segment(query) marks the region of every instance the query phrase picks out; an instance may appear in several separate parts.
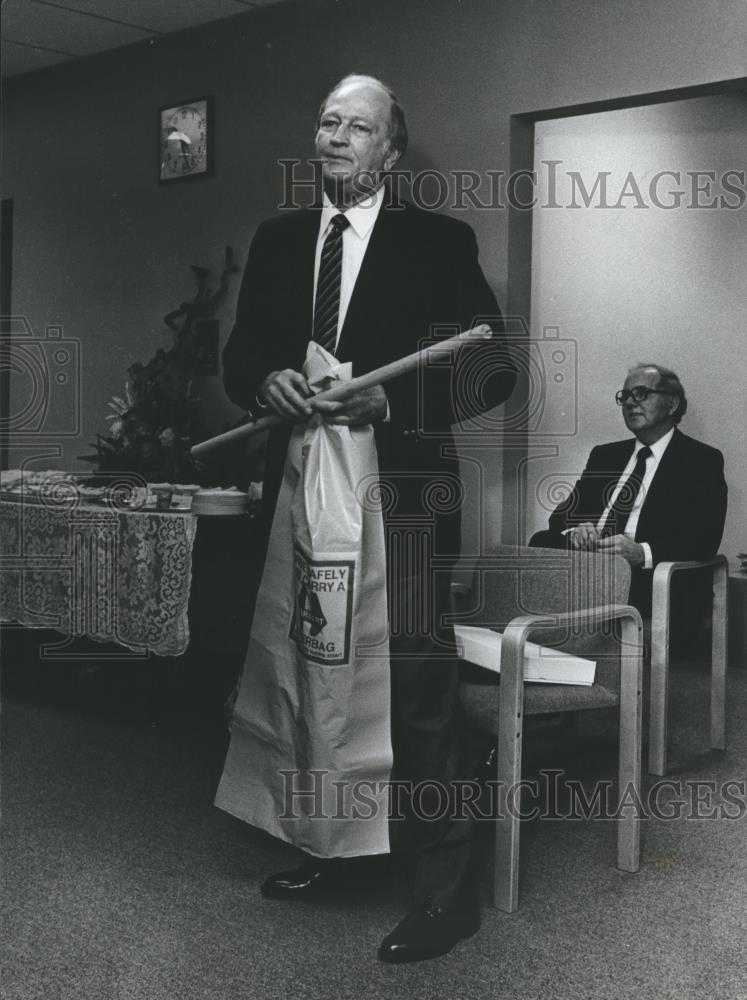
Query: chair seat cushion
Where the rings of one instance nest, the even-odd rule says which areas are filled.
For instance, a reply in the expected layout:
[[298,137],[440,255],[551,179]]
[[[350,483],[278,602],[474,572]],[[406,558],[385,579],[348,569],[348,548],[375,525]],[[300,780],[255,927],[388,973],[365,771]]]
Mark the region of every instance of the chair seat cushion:
[[[600,684],[589,686],[565,685],[550,685],[527,683],[524,688],[524,715],[536,715],[614,707],[619,704],[619,695],[617,691]],[[500,696],[500,680],[496,677],[497,683],[481,683],[463,678],[461,685],[461,697],[463,708],[471,725],[486,735],[495,735],[497,728],[498,712]]]

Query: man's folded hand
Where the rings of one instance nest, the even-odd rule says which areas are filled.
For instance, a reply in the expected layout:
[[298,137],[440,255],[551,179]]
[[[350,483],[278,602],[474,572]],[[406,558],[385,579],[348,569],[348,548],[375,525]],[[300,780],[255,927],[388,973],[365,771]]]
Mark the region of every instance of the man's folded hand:
[[591,522],[585,522],[576,526],[566,533],[570,536],[571,547],[574,549],[588,551],[594,551],[597,547],[600,538],[599,533],[595,525]]
[[260,387],[259,400],[274,413],[279,416],[295,421],[304,421],[308,419],[312,412],[309,402],[310,390],[306,379],[302,374],[292,369],[272,372],[265,378]]
[[336,424],[352,426],[376,423],[385,419],[387,415],[387,399],[386,394],[382,386],[376,386],[360,391],[345,400],[337,401],[313,399],[308,402],[312,410],[321,414],[326,422]]
[[597,551],[619,555],[623,557],[633,567],[640,567],[644,565],[645,559],[645,553],[642,545],[623,534],[618,534],[600,539],[597,545]]

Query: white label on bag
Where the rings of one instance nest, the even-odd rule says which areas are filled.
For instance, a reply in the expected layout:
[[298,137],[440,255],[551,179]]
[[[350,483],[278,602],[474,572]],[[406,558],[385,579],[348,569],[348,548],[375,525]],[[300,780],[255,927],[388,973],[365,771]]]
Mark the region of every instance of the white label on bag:
[[325,666],[349,666],[355,570],[355,559],[311,559],[297,546],[294,551],[294,609],[289,636],[307,660]]

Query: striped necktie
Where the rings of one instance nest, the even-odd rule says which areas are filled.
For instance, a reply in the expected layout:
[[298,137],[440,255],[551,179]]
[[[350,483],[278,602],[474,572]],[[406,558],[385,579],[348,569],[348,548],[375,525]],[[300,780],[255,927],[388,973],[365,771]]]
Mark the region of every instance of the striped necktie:
[[607,515],[601,530],[603,536],[623,533],[641,487],[646,469],[646,463],[652,452],[648,446],[644,446],[638,451],[635,466],[628,478],[623,482],[619,492]]
[[332,218],[329,229],[322,248],[314,309],[313,339],[329,352],[334,354],[336,345],[339,313],[343,244],[343,232],[350,224],[347,218],[340,213]]

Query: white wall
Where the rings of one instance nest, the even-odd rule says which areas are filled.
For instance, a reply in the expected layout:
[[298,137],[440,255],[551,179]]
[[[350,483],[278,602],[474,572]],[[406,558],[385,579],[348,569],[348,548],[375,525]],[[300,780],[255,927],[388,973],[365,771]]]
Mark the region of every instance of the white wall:
[[[574,394],[578,421],[574,431],[568,408],[570,382],[555,383],[553,368],[547,379],[547,410],[543,423],[571,433],[533,438],[529,449],[525,536],[547,524],[547,508],[554,506],[562,483],[575,481],[593,444],[628,436],[613,397],[631,366],[640,361],[658,362],[674,369],[682,378],[690,405],[681,430],[724,451],[730,504],[722,550],[731,557],[747,548],[747,252],[747,210],[744,172],[747,167],[747,95],[734,94],[540,123],[535,132],[539,206],[534,210],[532,309],[532,335],[540,338],[547,327],[559,327],[559,336],[575,342],[579,364]],[[578,170],[589,192],[598,171],[608,171],[606,204],[625,206],[602,208],[599,189],[586,208],[577,188],[574,200],[570,172]],[[657,208],[649,188],[655,173],[665,170],[679,172],[681,181],[665,176],[658,184],[658,201],[673,204],[675,188],[685,192],[678,209]],[[558,160],[556,207],[548,207],[548,160]],[[702,192],[694,194],[688,171],[716,171],[716,183],[701,178]],[[743,193],[730,193],[721,178],[730,169],[743,172],[726,180]],[[631,182],[624,188],[630,171],[642,196],[639,201]],[[716,208],[695,207],[715,201]]]

